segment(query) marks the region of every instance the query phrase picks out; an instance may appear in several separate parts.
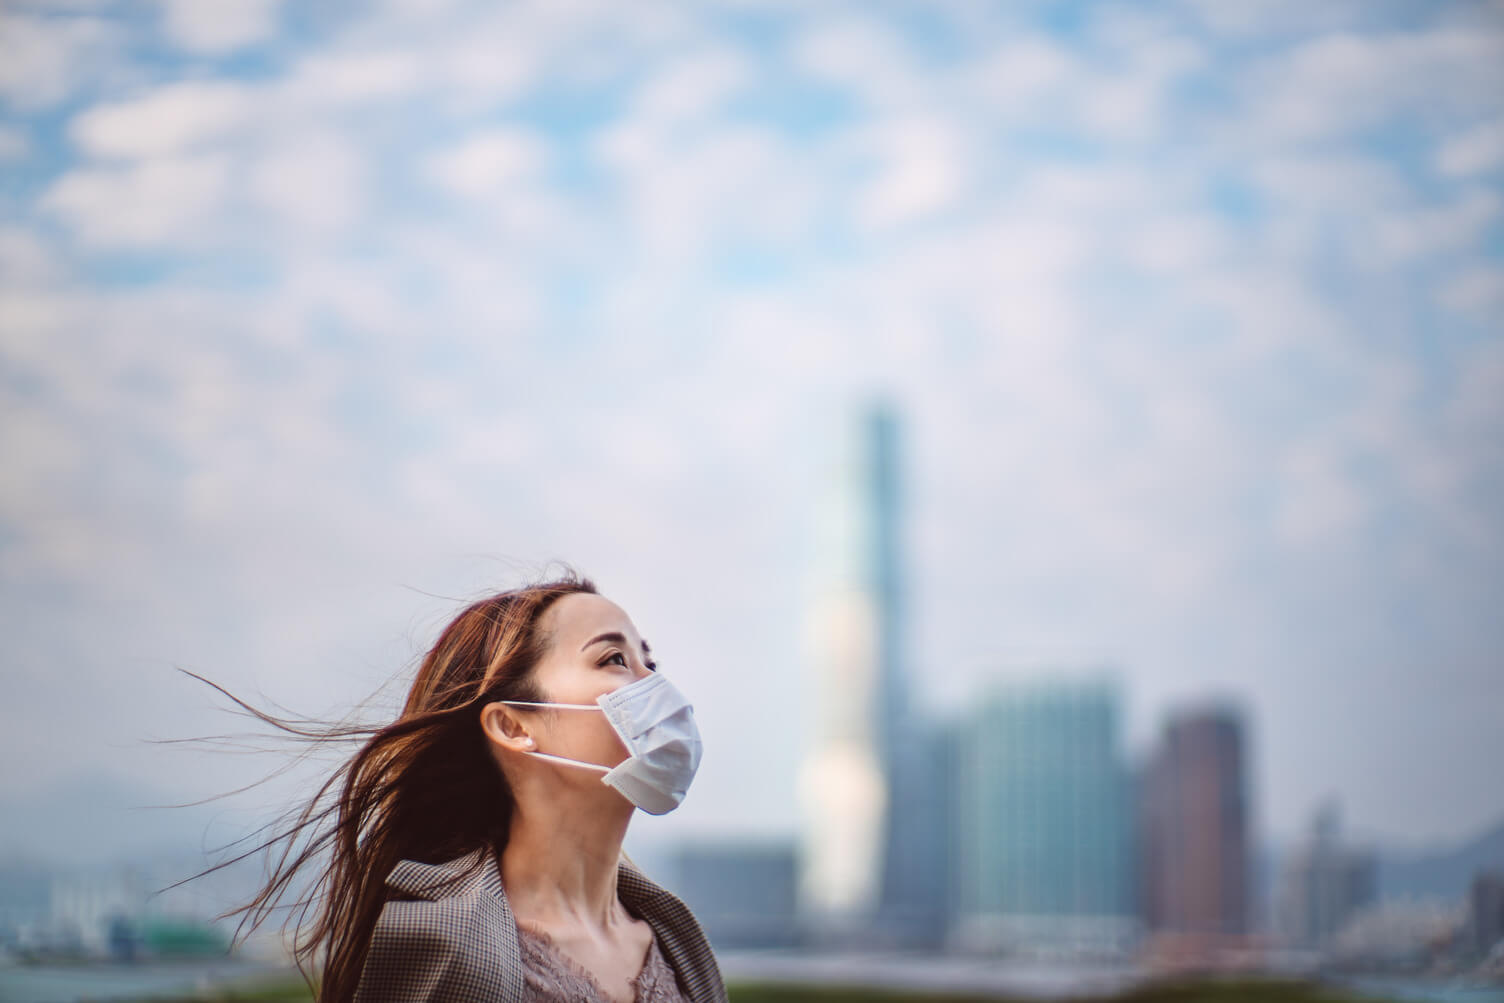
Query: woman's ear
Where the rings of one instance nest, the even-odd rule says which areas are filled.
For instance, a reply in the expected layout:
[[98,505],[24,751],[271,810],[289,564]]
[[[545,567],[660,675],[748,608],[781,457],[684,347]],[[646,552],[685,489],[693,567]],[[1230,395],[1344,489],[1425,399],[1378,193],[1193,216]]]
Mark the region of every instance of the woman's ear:
[[536,750],[536,743],[519,717],[505,703],[493,702],[482,707],[480,718],[482,729],[492,744],[508,750],[520,752],[530,752]]

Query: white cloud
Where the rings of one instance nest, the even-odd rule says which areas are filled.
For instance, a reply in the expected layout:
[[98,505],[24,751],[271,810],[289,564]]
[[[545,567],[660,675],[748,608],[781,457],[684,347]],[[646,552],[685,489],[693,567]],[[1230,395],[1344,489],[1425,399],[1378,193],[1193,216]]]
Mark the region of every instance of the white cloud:
[[1149,271],[1172,275],[1187,275],[1208,270],[1222,264],[1238,238],[1225,223],[1207,214],[1179,215],[1165,213],[1130,231],[1121,252],[1125,260]]
[[632,116],[658,129],[669,129],[675,126],[703,120],[727,99],[747,84],[750,72],[745,59],[733,51],[717,49],[699,51],[656,74],[638,90],[633,100]]
[[1396,261],[1428,257],[1470,248],[1481,234],[1501,216],[1501,199],[1491,191],[1468,191],[1453,205],[1386,215],[1379,218],[1370,237],[1360,246],[1359,254],[1375,264],[1391,267]]
[[1319,4],[1306,3],[1301,0],[1247,0],[1241,3],[1229,4],[1214,0],[1184,0],[1184,5],[1216,33],[1232,36],[1298,37],[1344,29],[1361,22],[1365,14],[1382,10],[1383,4],[1365,0],[1334,0]]
[[1147,138],[1156,132],[1162,121],[1162,83],[1152,78],[1123,76],[1103,80],[1087,90],[1081,103],[1081,124],[1088,133],[1103,137]]
[[967,72],[969,87],[991,107],[1010,112],[1031,102],[1037,102],[1042,95],[1078,79],[1084,70],[1074,53],[1062,46],[1041,38],[1026,38],[1010,41],[995,47]]
[[195,238],[212,232],[212,227],[229,191],[231,163],[224,155],[197,155],[146,160],[122,167],[77,168],[64,174],[42,196],[39,207],[62,218],[84,242],[102,246],[152,247],[193,242]]
[[869,111],[911,109],[917,101],[922,86],[915,74],[912,55],[903,35],[887,25],[870,18],[853,18],[815,24],[795,40],[792,53],[794,64],[806,73],[844,86],[867,104]]
[[1460,312],[1477,314],[1481,319],[1492,319],[1496,322],[1504,311],[1504,268],[1497,265],[1477,265],[1466,269],[1446,283],[1441,291],[1440,302],[1447,307]]
[[[1496,342],[1480,349],[1460,375],[1459,382],[1447,412],[1448,432],[1480,445],[1493,442],[1504,419],[1504,343]],[[1497,308],[1504,312],[1504,269],[1500,269],[1494,278],[1494,301]]]
[[1121,54],[1109,64],[1123,63],[1121,68],[1081,74],[1076,84],[1076,126],[1086,134],[1102,139],[1144,141],[1159,135],[1174,124],[1172,103],[1173,87],[1182,77],[1207,65],[1208,56],[1202,47],[1186,39],[1164,34],[1156,25],[1142,38],[1130,37]]
[[1383,161],[1350,153],[1275,155],[1255,160],[1248,167],[1249,178],[1267,200],[1271,216],[1280,221],[1290,221],[1301,227],[1316,227],[1335,216],[1351,221],[1366,222],[1376,214],[1410,208],[1415,196],[1401,174],[1391,165]]
[[335,133],[321,135],[281,137],[278,145],[261,156],[248,170],[249,189],[254,199],[279,215],[284,222],[294,227],[314,231],[331,231],[350,224],[360,215],[366,203],[366,172],[359,152]]
[[691,52],[649,78],[636,92],[625,115],[607,128],[595,143],[597,156],[615,169],[637,176],[660,168],[680,152],[704,141],[706,132],[714,133],[724,126],[711,120],[711,114],[739,88],[745,86],[751,71],[742,57],[718,48]]
[[1417,123],[1432,126],[1495,111],[1491,95],[1504,91],[1504,61],[1499,60],[1502,32],[1450,29],[1370,35],[1341,34],[1302,43],[1267,60],[1245,79],[1246,103],[1255,115],[1249,138],[1263,141],[1309,139],[1331,141],[1403,115],[1416,116]]
[[[643,250],[641,264],[671,275],[698,265],[717,247],[743,240],[780,244],[805,231],[819,180],[803,169],[805,162],[773,129],[730,125],[694,131],[689,137],[666,137],[656,123],[628,119],[611,127],[596,145],[596,154],[619,174],[620,196],[606,225],[626,228],[618,237]],[[651,295],[648,287],[634,280],[628,297]]]
[[0,225],[0,277],[0,281],[7,285],[22,285],[33,289],[53,283],[64,274],[64,268],[40,237],[28,228],[12,225]]
[[305,59],[290,76],[286,89],[300,101],[341,103],[375,100],[411,94],[427,81],[430,75],[420,58],[412,52],[390,50],[384,51],[316,54]]
[[1303,345],[1320,344],[1344,329],[1343,313],[1314,287],[1296,259],[1289,259],[1277,252],[1273,261],[1243,262],[1205,277],[1195,286],[1189,306],[1198,325],[1211,326],[1225,345],[1228,363],[1237,369],[1266,362]]
[[197,53],[220,54],[268,40],[276,33],[282,0],[161,0],[164,26],[170,39],[181,47]]
[[1365,513],[1364,494],[1343,467],[1341,456],[1310,443],[1293,447],[1283,460],[1281,472],[1273,481],[1277,499],[1275,526],[1277,536],[1284,544],[1299,547],[1332,545],[1336,538],[1349,537]]
[[73,141],[90,156],[112,158],[146,158],[181,154],[230,137],[242,138],[254,121],[257,104],[257,94],[243,85],[214,81],[196,81],[168,84],[135,99],[94,106],[74,117],[68,129]]
[[1504,166],[1504,119],[1496,119],[1481,124],[1446,141],[1436,153],[1435,162],[1437,169],[1443,174],[1453,176],[1465,176],[1495,171]]
[[911,119],[891,122],[865,130],[854,142],[854,155],[859,159],[871,158],[876,164],[875,176],[856,196],[854,215],[860,227],[878,229],[918,221],[952,206],[960,196],[971,165],[968,152],[955,129],[942,119]]
[[534,132],[519,128],[500,128],[473,135],[451,148],[429,158],[426,171],[431,179],[455,195],[479,199],[503,195],[516,186],[533,186],[549,165],[550,158],[546,142]]
[[432,51],[436,74],[445,82],[455,104],[463,108],[494,107],[518,96],[545,71],[541,61],[550,51],[546,38],[529,37],[523,7],[496,9],[490,20],[475,24],[459,23],[459,30],[445,37]]
[[32,16],[0,10],[0,51],[6,54],[0,61],[0,95],[24,110],[54,105],[74,94],[88,83],[111,71],[121,43],[120,32],[114,25],[100,18],[80,16]]

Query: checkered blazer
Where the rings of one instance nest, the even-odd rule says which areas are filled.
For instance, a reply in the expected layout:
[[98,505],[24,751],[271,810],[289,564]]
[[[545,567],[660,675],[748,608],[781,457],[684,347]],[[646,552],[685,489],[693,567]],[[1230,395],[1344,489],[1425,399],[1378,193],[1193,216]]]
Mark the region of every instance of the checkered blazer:
[[[390,894],[375,928],[356,994],[356,1003],[522,1003],[526,1000],[516,923],[496,866],[489,862],[468,879],[450,884],[483,850],[444,864],[430,865],[402,860],[385,880]],[[727,1003],[727,994],[711,947],[686,905],[624,861],[618,869],[618,895],[627,909],[651,925],[665,959],[671,964],[685,993],[695,1003]]]

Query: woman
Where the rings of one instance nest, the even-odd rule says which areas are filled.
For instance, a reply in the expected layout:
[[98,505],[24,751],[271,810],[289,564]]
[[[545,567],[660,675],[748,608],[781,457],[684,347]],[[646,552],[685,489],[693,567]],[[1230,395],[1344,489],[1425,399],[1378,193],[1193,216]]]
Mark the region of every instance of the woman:
[[[290,828],[269,843],[285,842],[281,863],[247,913],[253,925],[270,913],[304,867],[324,865],[303,911],[316,913],[296,944],[300,964],[322,961],[319,1002],[594,1000],[604,1003],[725,1001],[726,993],[711,949],[687,907],[624,861],[620,847],[637,807],[659,815],[679,804],[698,764],[700,747],[691,709],[656,667],[630,618],[585,580],[572,576],[505,592],[470,605],[448,625],[423,661],[399,719],[383,728],[339,731],[369,738]],[[321,741],[336,734],[308,730],[256,712],[263,719]]]

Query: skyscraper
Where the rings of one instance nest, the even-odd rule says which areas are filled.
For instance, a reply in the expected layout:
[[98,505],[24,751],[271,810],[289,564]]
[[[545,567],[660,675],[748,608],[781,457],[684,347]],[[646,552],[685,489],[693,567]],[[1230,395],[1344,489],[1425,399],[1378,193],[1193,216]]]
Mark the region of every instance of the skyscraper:
[[1493,871],[1480,871],[1474,876],[1469,888],[1468,901],[1468,916],[1465,931],[1465,949],[1477,957],[1492,957],[1496,966],[1504,966],[1504,873]]
[[673,862],[673,891],[689,905],[706,934],[716,948],[740,948],[787,947],[796,942],[796,865],[793,845],[781,842],[729,842],[696,842],[681,846]]
[[950,901],[951,735],[928,720],[909,692],[905,648],[902,470],[899,418],[892,406],[881,402],[862,413],[840,448],[819,516],[819,546],[810,622],[810,648],[818,682],[817,739],[800,775],[806,822],[800,886],[802,908],[825,933],[845,931],[892,941],[937,945],[943,937]]
[[1129,774],[1119,747],[1118,696],[1109,681],[1015,683],[1000,688],[960,726],[958,745],[958,924],[955,939],[965,948],[988,949],[1108,952],[1128,950],[1137,932],[1133,895]]
[[1143,893],[1144,917],[1151,930],[1213,938],[1206,943],[1247,934],[1249,921],[1249,847],[1242,715],[1230,708],[1218,707],[1181,713],[1170,719],[1147,768],[1142,801]]
[[1328,946],[1333,938],[1356,912],[1374,900],[1376,881],[1376,864],[1373,855],[1340,845],[1340,816],[1335,803],[1328,803],[1317,812],[1309,838],[1293,850],[1283,863],[1276,901],[1278,932],[1289,942],[1303,947],[1320,948]]
[[879,406],[863,416],[851,439],[842,443],[818,516],[814,589],[809,616],[809,651],[817,681],[815,737],[812,749],[802,767],[799,784],[805,819],[800,886],[801,906],[824,928],[867,925],[881,903],[889,811],[889,739],[903,703],[900,654],[897,512],[896,418],[888,408]]

